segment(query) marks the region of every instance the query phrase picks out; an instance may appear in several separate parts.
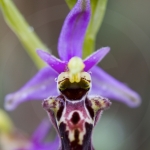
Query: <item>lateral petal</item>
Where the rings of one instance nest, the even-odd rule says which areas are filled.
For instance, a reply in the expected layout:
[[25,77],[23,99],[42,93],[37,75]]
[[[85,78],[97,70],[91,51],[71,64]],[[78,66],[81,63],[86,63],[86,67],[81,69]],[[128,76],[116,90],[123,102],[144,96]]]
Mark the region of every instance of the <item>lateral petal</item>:
[[63,61],[62,61],[54,56],[49,54],[48,52],[45,52],[41,50],[37,50],[37,52],[40,58],[44,61],[52,68],[58,73],[64,72],[65,71],[67,66],[67,62]]
[[107,56],[107,54],[110,50],[110,48],[108,47],[105,47],[101,48],[93,53],[83,61],[85,65],[84,71],[85,70],[86,71],[90,70],[93,66],[97,65],[105,56],[106,54]]

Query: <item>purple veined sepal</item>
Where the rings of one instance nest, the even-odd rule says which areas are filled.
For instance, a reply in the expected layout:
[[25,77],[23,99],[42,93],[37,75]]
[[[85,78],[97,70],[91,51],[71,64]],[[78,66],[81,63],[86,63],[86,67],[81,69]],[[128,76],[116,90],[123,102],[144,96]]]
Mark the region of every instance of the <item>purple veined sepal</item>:
[[90,71],[92,72],[92,76],[91,74],[92,80],[92,88],[90,94],[95,95],[101,95],[110,99],[116,100],[124,103],[130,107],[138,107],[141,103],[141,97],[134,91],[124,84],[114,78],[101,69],[101,68],[94,66]]
[[60,137],[61,141],[61,146],[59,150],[85,150],[85,149],[89,150],[93,150],[93,148],[91,138],[93,129],[95,125],[99,119],[102,112],[111,105],[111,102],[106,98],[104,98],[100,96],[93,96],[87,97],[89,96],[85,96],[80,100],[69,100],[63,95],[61,95],[57,97],[50,97],[44,100],[43,105],[47,112],[51,121],[55,127]]
[[50,95],[58,95],[56,83],[55,78],[57,78],[58,74],[52,69],[50,67],[46,67],[42,69],[41,69],[36,75],[25,84],[22,88],[15,92],[10,94],[6,95],[5,100],[5,109],[10,111],[11,110],[15,109],[19,104],[26,101],[35,100],[39,100],[44,99],[44,98],[49,96]]
[[61,59],[65,61],[69,61],[72,57],[76,56],[81,58],[82,56],[82,48],[84,40],[84,38],[90,19],[90,12],[91,14],[90,5],[90,0],[77,0],[77,2],[73,9],[70,12],[66,18],[62,28],[58,42],[58,52]]

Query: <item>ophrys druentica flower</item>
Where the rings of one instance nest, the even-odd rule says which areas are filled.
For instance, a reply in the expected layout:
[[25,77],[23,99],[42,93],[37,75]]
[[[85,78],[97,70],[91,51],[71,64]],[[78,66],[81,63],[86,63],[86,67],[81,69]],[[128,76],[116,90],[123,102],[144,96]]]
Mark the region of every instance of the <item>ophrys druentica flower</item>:
[[[13,109],[20,103],[27,100],[38,99],[45,99],[43,103],[44,108],[46,109],[50,117],[51,121],[56,129],[60,137],[61,141],[61,149],[67,149],[71,148],[78,149],[93,149],[91,142],[91,138],[92,130],[99,118],[101,112],[111,104],[107,98],[118,100],[123,102],[127,104],[132,107],[136,106],[140,104],[140,98],[138,94],[103,71],[103,70],[96,66],[99,61],[109,52],[110,48],[108,47],[104,47],[98,50],[89,56],[84,60],[82,60],[82,49],[84,38],[86,31],[90,18],[90,0],[79,0],[75,6],[71,11],[67,17],[65,21],[59,38],[58,45],[58,52],[61,60],[50,54],[49,53],[38,50],[38,54],[50,67],[43,68],[41,71],[22,88],[18,91],[14,93],[7,95],[6,100],[6,105],[5,105],[7,109]],[[91,75],[89,71],[93,73]],[[57,78],[57,81],[54,80]],[[46,97],[50,97],[46,99]]]

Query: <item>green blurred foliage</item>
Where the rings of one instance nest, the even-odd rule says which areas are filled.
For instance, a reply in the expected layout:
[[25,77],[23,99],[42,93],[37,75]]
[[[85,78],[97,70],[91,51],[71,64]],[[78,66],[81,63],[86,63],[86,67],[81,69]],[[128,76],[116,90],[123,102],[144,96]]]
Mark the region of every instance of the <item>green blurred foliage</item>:
[[4,18],[9,26],[14,32],[18,37],[18,38],[21,42],[25,48],[25,49],[29,55],[32,59],[35,64],[38,68],[43,68],[41,67],[45,66],[44,62],[42,61],[36,53],[36,49],[42,49],[46,51],[48,51],[48,49],[41,41],[34,31],[34,28],[30,27],[24,18],[13,3],[12,0],[0,0],[0,7],[3,13],[4,17]]
[[75,4],[76,4],[77,0],[65,0],[69,8],[72,9]]

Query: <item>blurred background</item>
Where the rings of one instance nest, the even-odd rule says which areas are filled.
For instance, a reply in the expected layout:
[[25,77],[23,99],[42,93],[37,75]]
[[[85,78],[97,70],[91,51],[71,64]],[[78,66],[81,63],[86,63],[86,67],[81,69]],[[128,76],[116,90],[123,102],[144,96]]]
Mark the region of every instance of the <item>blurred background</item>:
[[[132,109],[121,103],[114,101],[110,109],[104,112],[100,121],[94,131],[93,140],[96,150],[150,150],[150,106],[149,104],[150,94],[150,21],[149,17],[150,11],[150,0],[128,0],[124,1],[116,0],[108,0],[108,4],[106,14],[101,28],[97,37],[96,47],[97,49],[103,46],[111,46],[111,51],[99,65],[106,71],[114,77],[128,85],[142,96],[142,103],[140,107]],[[0,108],[3,108],[4,98],[6,94],[17,90],[25,84],[37,71],[37,69],[27,54],[15,35],[6,24],[0,11]],[[50,49],[53,54],[57,56],[57,41],[64,20],[69,11],[69,10],[64,0],[14,0],[14,2],[29,23],[31,25],[42,40]],[[12,112],[8,112],[16,126],[18,128],[30,135],[41,121],[47,115],[41,105],[41,101],[31,101],[22,104],[13,111]]]

